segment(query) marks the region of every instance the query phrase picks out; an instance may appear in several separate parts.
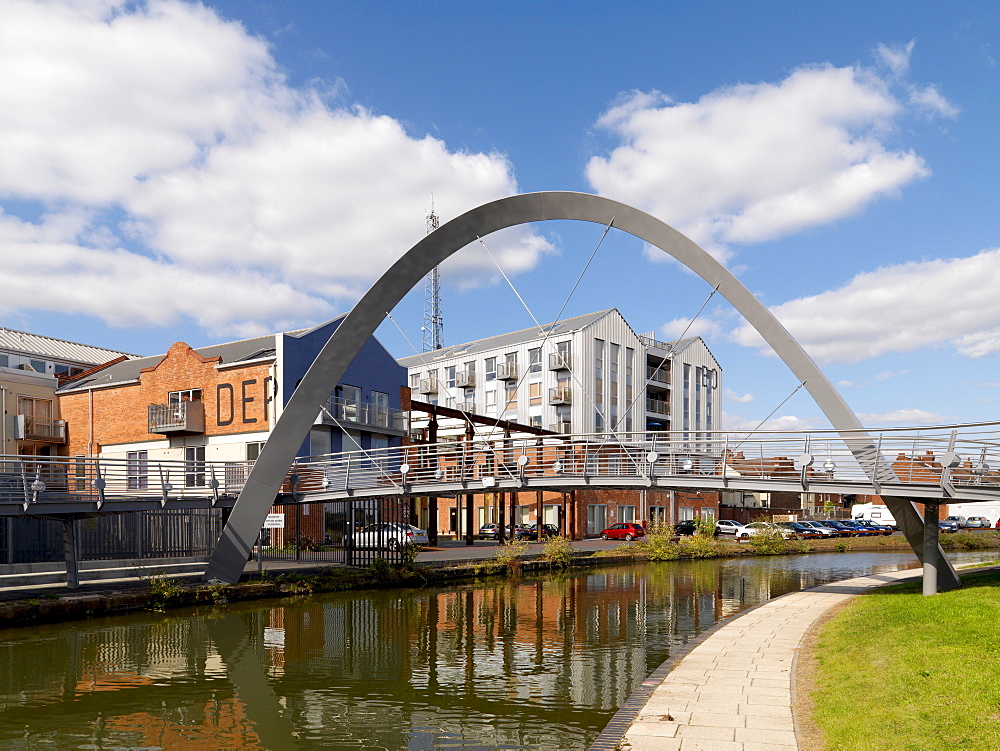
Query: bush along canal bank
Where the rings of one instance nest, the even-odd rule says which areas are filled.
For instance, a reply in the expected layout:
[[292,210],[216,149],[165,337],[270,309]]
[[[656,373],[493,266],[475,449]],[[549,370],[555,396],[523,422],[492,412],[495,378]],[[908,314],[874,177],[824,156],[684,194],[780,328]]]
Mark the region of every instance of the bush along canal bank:
[[[415,563],[418,548],[412,548],[401,564],[393,565],[380,558],[365,570],[329,567],[278,574],[265,573],[234,584],[210,584],[183,582],[155,575],[142,580],[142,586],[127,589],[67,594],[41,594],[0,603],[0,628],[90,618],[143,610],[161,611],[185,607],[216,606],[231,602],[307,595],[316,593],[400,587],[422,587],[479,577],[506,576],[563,569],[693,559],[728,558],[818,553],[910,550],[903,536],[798,541],[763,535],[741,542],[698,535],[678,538],[654,531],[639,543],[625,543],[616,548],[594,552],[577,552],[565,538],[550,538],[539,553],[529,553],[530,544],[517,540],[498,547],[495,556],[484,560],[455,562],[432,566]],[[1000,533],[960,533],[941,538],[947,550],[1000,550]]]

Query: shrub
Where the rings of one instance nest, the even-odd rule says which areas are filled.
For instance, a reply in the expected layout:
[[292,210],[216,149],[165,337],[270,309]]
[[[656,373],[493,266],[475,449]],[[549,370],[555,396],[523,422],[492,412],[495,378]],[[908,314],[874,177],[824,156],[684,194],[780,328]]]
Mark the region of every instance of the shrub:
[[150,594],[149,604],[151,609],[161,611],[180,598],[184,590],[179,586],[162,575],[154,575],[144,579],[144,581]]
[[650,561],[658,561],[674,560],[680,557],[680,546],[672,541],[672,528],[668,525],[661,523],[652,523],[641,543],[641,550]]
[[748,539],[749,544],[756,554],[763,555],[773,555],[787,553],[791,547],[778,527],[767,527],[759,528],[757,533],[750,536]]
[[563,536],[555,536],[549,538],[544,542],[542,552],[542,559],[546,561],[550,568],[565,568],[569,566],[572,558],[573,549],[568,539]]
[[994,547],[997,543],[996,535],[992,534],[980,534],[965,532],[960,532],[946,536],[941,535],[939,539],[943,547],[950,548],[956,548],[970,550],[984,549]]
[[679,551],[682,556],[694,558],[713,558],[719,556],[719,548],[712,536],[699,532],[698,534],[681,538],[679,545]]
[[851,545],[847,542],[839,541],[834,546],[834,551],[842,553],[851,551]]
[[499,547],[494,557],[494,561],[498,569],[506,569],[508,573],[515,573],[520,571],[523,562],[522,558],[529,548],[529,542],[525,540],[507,540],[504,544]]

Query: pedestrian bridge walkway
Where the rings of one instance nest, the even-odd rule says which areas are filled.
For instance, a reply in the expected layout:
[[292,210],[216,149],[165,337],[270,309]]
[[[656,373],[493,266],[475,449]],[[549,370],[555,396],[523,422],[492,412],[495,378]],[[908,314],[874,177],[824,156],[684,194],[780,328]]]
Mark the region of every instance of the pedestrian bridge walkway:
[[[645,488],[890,495],[934,502],[1000,501],[1000,423],[897,429],[877,433],[813,432],[672,433],[599,435],[557,435],[524,438],[492,437],[298,458],[292,464],[275,501],[287,503],[416,496],[451,496],[470,493],[519,490],[569,491],[578,488]],[[0,456],[0,515],[56,515],[123,512],[156,508],[196,508],[234,505],[253,462],[136,461],[74,457]]]

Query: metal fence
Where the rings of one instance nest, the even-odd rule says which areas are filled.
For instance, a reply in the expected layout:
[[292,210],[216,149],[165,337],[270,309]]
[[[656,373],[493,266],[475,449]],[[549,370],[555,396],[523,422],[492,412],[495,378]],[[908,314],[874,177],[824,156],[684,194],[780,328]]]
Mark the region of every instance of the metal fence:
[[[222,528],[222,509],[166,510],[102,515],[74,521],[77,534],[78,556],[79,560],[104,560],[204,556],[211,555]],[[0,518],[0,563],[10,564],[19,563],[55,562],[64,560],[62,523],[54,520],[19,517]]]

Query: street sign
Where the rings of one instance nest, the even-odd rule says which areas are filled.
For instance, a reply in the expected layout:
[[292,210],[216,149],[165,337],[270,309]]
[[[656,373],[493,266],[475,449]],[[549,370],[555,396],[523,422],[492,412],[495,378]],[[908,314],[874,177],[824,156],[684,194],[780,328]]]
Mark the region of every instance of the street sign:
[[263,526],[264,529],[279,529],[285,527],[285,515],[281,513],[269,513],[267,516]]

